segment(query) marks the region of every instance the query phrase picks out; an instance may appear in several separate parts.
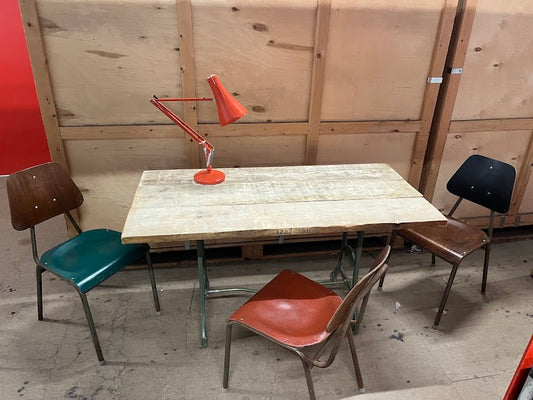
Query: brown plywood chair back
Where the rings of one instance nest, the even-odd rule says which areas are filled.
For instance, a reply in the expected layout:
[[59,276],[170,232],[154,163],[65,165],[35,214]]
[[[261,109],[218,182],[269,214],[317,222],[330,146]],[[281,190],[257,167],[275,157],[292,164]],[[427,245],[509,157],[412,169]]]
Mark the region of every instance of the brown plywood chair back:
[[47,163],[20,171],[10,175],[7,180],[7,190],[13,227],[17,230],[25,230],[53,217],[79,207],[83,202],[83,195],[63,167],[55,163]]

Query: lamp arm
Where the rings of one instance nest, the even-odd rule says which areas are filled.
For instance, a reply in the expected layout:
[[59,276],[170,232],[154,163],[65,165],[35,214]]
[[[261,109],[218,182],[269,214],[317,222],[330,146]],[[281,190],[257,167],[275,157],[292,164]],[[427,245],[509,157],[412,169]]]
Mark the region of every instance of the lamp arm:
[[176,114],[166,107],[166,106],[160,103],[163,101],[213,101],[213,98],[171,98],[159,99],[154,95],[150,102],[197,142],[198,143],[203,146],[206,160],[206,167],[209,172],[211,170],[215,147],[210,143],[195,130]]

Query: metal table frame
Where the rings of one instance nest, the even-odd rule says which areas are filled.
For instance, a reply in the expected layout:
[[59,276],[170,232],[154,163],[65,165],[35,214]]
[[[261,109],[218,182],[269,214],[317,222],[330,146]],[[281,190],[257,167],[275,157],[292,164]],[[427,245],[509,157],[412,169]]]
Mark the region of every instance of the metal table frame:
[[[344,285],[348,291],[357,283],[364,238],[364,231],[357,231],[357,240],[355,249],[348,244],[348,232],[343,232],[340,250],[336,266],[330,274],[330,280],[322,283],[326,284],[339,283],[337,278],[340,277],[340,283]],[[204,240],[196,240],[197,252],[197,259],[199,286],[200,326],[200,337],[201,347],[204,348],[208,346],[207,331],[206,299],[211,295],[231,293],[256,293],[257,290],[249,288],[223,288],[219,289],[211,288],[208,276]],[[343,267],[343,263],[344,257],[348,259],[353,268],[353,272],[351,282]],[[357,326],[355,326],[353,331],[357,331]],[[357,310],[355,317],[357,320]]]

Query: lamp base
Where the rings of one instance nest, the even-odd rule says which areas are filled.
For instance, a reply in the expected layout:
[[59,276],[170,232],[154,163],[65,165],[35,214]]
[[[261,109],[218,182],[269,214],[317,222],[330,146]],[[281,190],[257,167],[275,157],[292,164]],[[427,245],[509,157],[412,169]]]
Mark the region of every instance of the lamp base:
[[197,172],[194,176],[194,182],[205,185],[213,185],[221,183],[225,180],[225,175],[223,172],[216,170],[202,170]]

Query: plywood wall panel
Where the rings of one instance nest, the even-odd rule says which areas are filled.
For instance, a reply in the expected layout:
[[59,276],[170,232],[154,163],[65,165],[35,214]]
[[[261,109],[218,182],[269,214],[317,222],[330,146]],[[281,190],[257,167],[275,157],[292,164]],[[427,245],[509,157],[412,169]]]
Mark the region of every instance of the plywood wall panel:
[[[457,198],[446,190],[446,184],[453,174],[470,155],[479,154],[506,162],[514,166],[518,172],[526,152],[531,131],[526,130],[522,131],[503,131],[454,133],[448,135],[438,178],[434,197],[432,203],[446,214],[450,210]],[[488,210],[466,201],[457,210],[456,217],[477,217],[490,215]]]
[[318,164],[368,163],[387,163],[403,177],[407,178],[410,168],[410,159],[415,137],[415,133],[389,133],[371,134],[357,134],[327,135],[320,136],[318,159]]
[[288,136],[264,136],[214,137],[209,140],[215,145],[216,149],[214,167],[247,167],[270,166],[299,165],[303,164],[305,149],[305,135],[292,135]]
[[440,16],[444,5],[444,1],[434,1],[412,0],[399,2],[368,0],[354,2],[350,0],[333,0],[332,7],[327,58],[324,103],[322,111],[322,120],[330,121],[420,119],[421,108]]
[[528,184],[524,193],[524,196],[521,203],[519,208],[519,212],[520,214],[527,213],[533,213],[533,184],[529,183],[531,184]]
[[138,183],[143,170],[152,169],[186,168],[187,163],[183,149],[184,139],[149,139],[107,140],[65,140],[65,147],[67,152],[71,175],[82,191],[85,200],[80,210],[80,221],[83,229],[89,229],[99,227],[121,230],[131,204]]
[[[238,93],[238,100],[250,111],[240,122],[273,122],[307,121],[308,113],[316,6],[316,0],[302,0],[290,3],[280,0],[263,0],[259,1],[193,0],[193,22],[197,85],[197,93],[201,96],[212,96],[205,80],[212,72],[218,75],[226,88],[232,93]],[[198,121],[204,123],[217,122],[216,110],[203,106],[198,108]]]
[[533,37],[532,33],[533,19],[533,2],[520,0],[509,0],[505,1],[480,1],[478,5],[471,38],[453,116],[453,120],[505,118],[523,118],[533,116]]
[[165,123],[169,120],[154,108],[148,101],[154,93],[162,96],[175,96],[180,94],[180,79],[178,61],[177,43],[176,0],[159,0],[155,2],[101,0],[97,2],[80,0],[61,1],[39,0],[38,5],[41,27],[58,114],[60,126],[150,123]]

